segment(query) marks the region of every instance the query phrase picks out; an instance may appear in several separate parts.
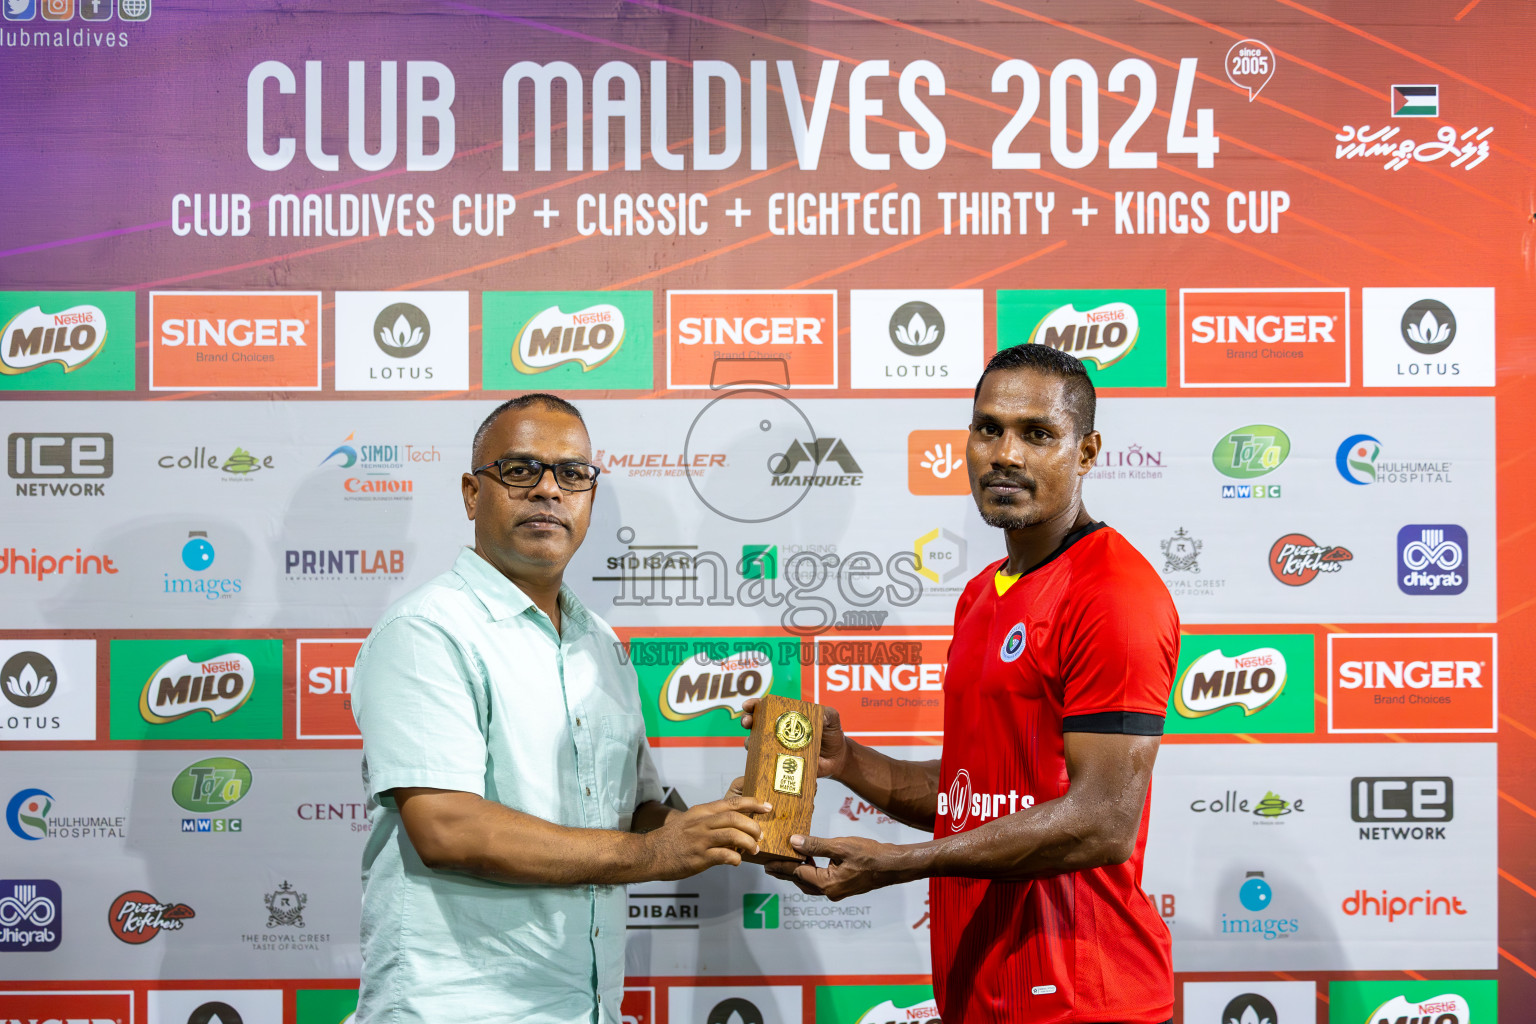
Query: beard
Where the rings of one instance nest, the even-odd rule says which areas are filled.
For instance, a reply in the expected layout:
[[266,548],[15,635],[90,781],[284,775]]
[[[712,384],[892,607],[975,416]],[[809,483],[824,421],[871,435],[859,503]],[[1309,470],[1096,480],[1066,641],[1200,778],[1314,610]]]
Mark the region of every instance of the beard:
[[989,526],[1005,530],[1020,530],[1036,524],[1045,518],[1038,512],[1008,508],[1000,509],[980,510],[983,521]]

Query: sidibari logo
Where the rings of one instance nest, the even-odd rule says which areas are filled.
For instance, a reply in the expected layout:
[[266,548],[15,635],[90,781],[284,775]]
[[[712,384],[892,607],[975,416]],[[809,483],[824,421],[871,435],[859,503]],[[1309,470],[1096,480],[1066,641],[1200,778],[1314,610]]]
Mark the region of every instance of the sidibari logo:
[[1471,1007],[1467,1000],[1453,992],[1422,1000],[1410,1001],[1400,995],[1383,1003],[1369,1014],[1366,1024],[1377,1024],[1381,1021],[1394,1022],[1402,1021],[1406,1024],[1472,1024]]
[[707,652],[701,651],[675,667],[667,677],[660,694],[660,711],[670,721],[687,721],[717,708],[724,709],[735,719],[742,715],[741,704],[746,698],[764,695],[772,690],[773,662],[768,652],[763,650],[746,650],[713,660]]
[[1250,479],[1267,475],[1284,463],[1291,449],[1291,443],[1285,432],[1276,427],[1263,424],[1251,424],[1229,432],[1217,443],[1212,452],[1212,462],[1216,469],[1224,475],[1236,479]]
[[372,335],[379,349],[387,355],[397,359],[406,359],[416,355],[426,347],[431,337],[431,326],[426,314],[417,306],[403,301],[385,306],[375,318]]
[[1269,567],[1275,579],[1289,586],[1300,586],[1310,583],[1319,573],[1335,573],[1341,570],[1344,563],[1353,560],[1353,554],[1345,547],[1319,545],[1305,534],[1285,534],[1272,545],[1269,555]]
[[544,309],[527,322],[518,332],[512,350],[512,362],[519,371],[529,374],[542,372],[569,363],[578,363],[584,373],[604,364],[619,352],[626,336],[624,315],[616,305],[596,304],[567,314],[557,305]]
[[1126,302],[1111,302],[1080,312],[1071,304],[1058,307],[1041,320],[1030,332],[1027,342],[1041,344],[1073,355],[1101,370],[1121,360],[1132,351],[1139,336],[1139,322],[1135,308]]
[[888,333],[891,343],[901,352],[910,356],[925,356],[937,349],[943,343],[946,327],[944,319],[934,305],[921,301],[911,301],[901,305],[891,315],[888,325]]
[[1423,298],[1409,305],[1402,314],[1400,329],[1403,341],[1416,353],[1427,355],[1437,354],[1450,346],[1456,338],[1457,326],[1455,315],[1447,305],[1435,299]]
[[206,813],[222,811],[241,800],[249,791],[252,784],[252,772],[245,763],[231,757],[211,757],[197,762],[182,770],[173,780],[171,794],[175,802],[184,809],[195,812]]
[[254,665],[250,658],[238,651],[197,662],[180,655],[157,668],[146,681],[140,696],[139,709],[144,721],[159,724],[175,721],[199,711],[206,712],[214,722],[228,717],[244,705],[254,691]]
[[32,651],[22,651],[10,657],[0,669],[0,690],[11,704],[28,709],[39,707],[50,699],[56,690],[58,673],[51,660],[39,653]]
[[108,910],[108,924],[114,935],[122,942],[136,945],[150,941],[162,931],[180,930],[187,920],[195,918],[194,909],[185,904],[160,902],[147,892],[132,890],[121,894],[113,901]]
[[55,313],[44,313],[40,306],[34,306],[14,316],[0,331],[0,374],[20,374],[51,363],[61,364],[66,374],[84,365],[101,352],[107,336],[106,314],[96,305],[80,304]]
[[1178,681],[1175,690],[1175,705],[1179,714],[1187,718],[1200,718],[1227,707],[1243,707],[1245,718],[1270,705],[1280,696],[1288,677],[1284,655],[1276,648],[1264,647],[1229,657],[1219,649],[1208,652],[1192,663]]

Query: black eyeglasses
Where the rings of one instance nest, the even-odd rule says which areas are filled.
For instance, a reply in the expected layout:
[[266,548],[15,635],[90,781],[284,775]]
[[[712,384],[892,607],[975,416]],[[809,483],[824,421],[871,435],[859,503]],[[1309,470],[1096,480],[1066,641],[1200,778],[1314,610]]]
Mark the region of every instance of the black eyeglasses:
[[578,461],[548,463],[526,458],[505,458],[474,468],[471,472],[478,474],[494,467],[502,483],[508,487],[532,488],[541,482],[546,471],[552,471],[557,487],[568,492],[588,491],[594,488],[602,467]]

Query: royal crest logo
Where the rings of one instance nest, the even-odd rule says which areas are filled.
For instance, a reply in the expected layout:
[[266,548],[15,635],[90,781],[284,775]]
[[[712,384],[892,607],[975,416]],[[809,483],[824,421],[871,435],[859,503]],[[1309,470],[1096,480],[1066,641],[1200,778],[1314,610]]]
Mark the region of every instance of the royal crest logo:
[[1201,573],[1197,559],[1204,545],[1201,541],[1192,537],[1181,526],[1172,537],[1159,542],[1165,558],[1163,573],[1183,572]]
[[297,891],[285,880],[274,892],[265,894],[264,900],[269,913],[267,927],[306,927],[302,915],[307,902],[307,895]]

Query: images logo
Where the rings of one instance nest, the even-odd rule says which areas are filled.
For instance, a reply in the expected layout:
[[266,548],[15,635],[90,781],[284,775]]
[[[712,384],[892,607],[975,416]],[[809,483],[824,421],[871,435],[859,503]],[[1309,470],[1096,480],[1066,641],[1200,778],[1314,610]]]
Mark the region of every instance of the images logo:
[[665,717],[673,721],[687,721],[716,708],[726,709],[733,719],[742,716],[741,702],[746,699],[771,692],[773,680],[773,664],[768,652],[757,650],[745,650],[718,660],[701,651],[674,668],[667,678],[660,696],[660,710]]
[[221,812],[236,803],[248,793],[252,783],[251,769],[239,760],[228,757],[212,757],[194,763],[181,771],[173,780],[171,794],[176,803],[184,809],[199,813]]
[[1437,84],[1426,85],[1392,85],[1391,102],[1391,117],[1398,118],[1428,117],[1434,118],[1439,116],[1439,88]]
[[1314,729],[1313,636],[1309,633],[1283,634],[1188,634],[1182,635],[1177,674],[1165,726],[1170,733],[1243,734],[1311,733]]
[[1411,524],[1400,528],[1397,537],[1397,563],[1398,587],[1403,593],[1413,595],[1456,595],[1464,592],[1469,582],[1468,541],[1466,529],[1454,524]]
[[[1220,931],[1221,935],[1246,936],[1251,935],[1269,941],[1295,934],[1300,931],[1299,918],[1248,917],[1240,915],[1231,915],[1222,911]],[[1273,890],[1262,871],[1249,871],[1238,888],[1237,895],[1242,909],[1252,914],[1259,915],[1270,909],[1273,899]]]
[[970,387],[982,369],[983,293],[980,289],[954,290],[854,290],[850,292],[851,383],[854,388],[882,388],[909,389]]
[[321,332],[320,292],[151,292],[150,297],[150,352],[149,385],[151,390],[254,391],[261,390],[320,390]]
[[1308,535],[1292,533],[1282,536],[1273,544],[1269,554],[1269,567],[1275,578],[1288,586],[1301,586],[1311,582],[1318,574],[1336,573],[1342,569],[1344,563],[1353,560],[1353,554],[1345,547],[1317,545]]
[[298,639],[297,644],[297,687],[296,734],[299,739],[352,739],[360,736],[352,711],[350,698],[355,662],[363,641],[356,639]]
[[569,363],[578,364],[584,374],[602,365],[619,353],[626,338],[625,320],[622,311],[614,305],[603,302],[567,314],[557,305],[541,311],[519,330],[512,352],[512,362],[521,373],[535,374]]
[[969,433],[964,430],[916,430],[908,434],[908,470],[907,481],[909,492],[915,495],[970,495],[970,482],[966,467],[965,453]]
[[482,361],[484,388],[501,390],[560,389],[581,390],[596,389],[647,390],[653,386],[652,293],[643,291],[594,292],[485,292],[482,298],[484,339]]
[[[0,390],[134,390],[135,328],[134,294],[130,292],[0,292]],[[7,16],[15,20],[29,20],[35,11],[35,0],[28,0],[24,15],[13,18],[10,12],[17,7],[15,0],[5,0]]]
[[777,929],[780,925],[780,896],[776,893],[744,893],[743,898],[743,927],[747,929]]
[[1364,384],[1369,387],[1492,387],[1495,382],[1495,290],[1491,288],[1363,288],[1362,303]]
[[111,734],[113,739],[279,739],[282,735],[281,688],[282,640],[220,638],[173,640],[115,640],[111,642]]
[[36,708],[46,703],[53,695],[57,687],[58,674],[53,662],[43,655],[34,651],[23,651],[11,656],[0,670],[0,690],[12,705],[26,709]]
[[1181,289],[1182,384],[1187,387],[1319,387],[1349,385],[1349,294],[1346,288],[1312,289]]
[[1328,638],[1329,678],[1329,731],[1342,733],[1395,733],[1496,732],[1497,682],[1497,651],[1495,634],[1451,633],[1447,634],[1330,634]]
[[337,292],[335,297],[335,384],[337,391],[453,391],[468,388],[469,342],[468,292]]
[[20,838],[30,841],[41,840],[49,835],[47,817],[53,806],[51,794],[39,789],[22,789],[9,800],[6,811],[6,822],[11,831]]
[[195,663],[182,654],[158,667],[145,682],[140,699],[140,712],[147,723],[167,723],[200,711],[206,712],[214,723],[227,717],[243,706],[253,692],[255,668],[251,660],[240,652],[233,652]]
[[1161,387],[1166,385],[1166,293],[1161,290],[1115,289],[1081,290],[997,291],[997,332],[999,349],[1018,344],[1042,344],[1081,358],[1097,387]]
[[114,935],[122,942],[136,945],[150,941],[162,931],[179,931],[187,921],[195,917],[195,911],[186,904],[161,902],[146,892],[134,890],[120,894],[108,909],[108,923]]
[[780,364],[779,375],[787,369],[789,385],[796,388],[835,388],[838,384],[837,349],[837,291],[668,291],[668,388],[707,388],[714,384],[713,372],[716,359],[772,359]]
[[1224,436],[1213,449],[1211,458],[1214,466],[1223,475],[1237,479],[1250,479],[1264,476],[1280,467],[1289,455],[1291,448],[1290,438],[1279,428],[1263,424],[1254,424],[1238,428]]
[[180,561],[185,568],[199,575],[173,577],[169,572],[163,573],[163,594],[198,594],[208,600],[232,598],[241,592],[243,581],[239,578],[206,577],[201,575],[214,564],[216,551],[206,531],[189,531],[187,541],[181,546]]
[[1177,712],[1187,718],[1200,718],[1227,707],[1242,707],[1244,716],[1250,716],[1268,706],[1280,696],[1286,683],[1286,664],[1284,656],[1277,649],[1265,647],[1228,658],[1219,648],[1203,654],[1184,671],[1173,691]]
[[0,880],[0,952],[46,952],[57,948],[62,940],[62,895],[60,885],[49,879]]

